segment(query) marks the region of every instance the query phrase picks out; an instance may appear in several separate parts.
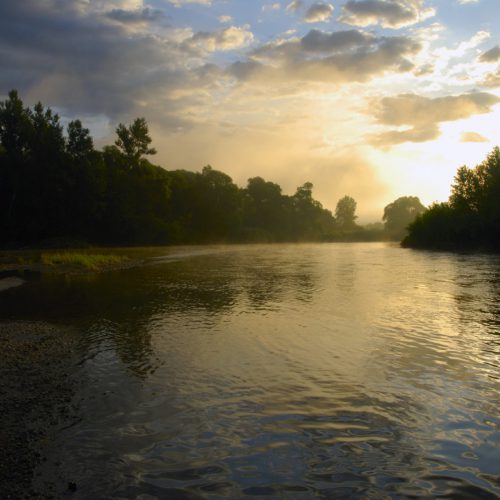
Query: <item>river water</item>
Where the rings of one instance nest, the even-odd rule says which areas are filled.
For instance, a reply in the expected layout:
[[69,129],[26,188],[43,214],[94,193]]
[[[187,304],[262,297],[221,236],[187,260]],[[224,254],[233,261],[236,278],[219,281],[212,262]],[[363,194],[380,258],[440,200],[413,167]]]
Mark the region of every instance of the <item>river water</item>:
[[500,257],[412,251],[381,243],[268,245],[155,249],[143,267],[84,276],[45,276],[2,294],[1,318],[34,319],[72,327],[75,334],[75,359],[70,377],[74,388],[75,417],[48,446],[44,473],[77,483],[76,498],[227,498],[260,496],[267,498],[387,498],[443,496],[455,498],[497,498],[500,494]]

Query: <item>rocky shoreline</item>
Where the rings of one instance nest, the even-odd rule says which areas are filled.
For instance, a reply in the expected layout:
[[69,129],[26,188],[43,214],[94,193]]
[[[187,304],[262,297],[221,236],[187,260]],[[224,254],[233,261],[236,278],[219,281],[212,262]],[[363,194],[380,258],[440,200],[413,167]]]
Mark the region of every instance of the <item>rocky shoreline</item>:
[[33,321],[1,321],[0,327],[0,499],[35,498],[53,498],[56,484],[44,483],[43,477],[37,477],[37,467],[47,460],[45,453],[58,430],[75,418],[75,410],[72,404],[74,389],[70,374],[74,359],[75,333],[64,327]]

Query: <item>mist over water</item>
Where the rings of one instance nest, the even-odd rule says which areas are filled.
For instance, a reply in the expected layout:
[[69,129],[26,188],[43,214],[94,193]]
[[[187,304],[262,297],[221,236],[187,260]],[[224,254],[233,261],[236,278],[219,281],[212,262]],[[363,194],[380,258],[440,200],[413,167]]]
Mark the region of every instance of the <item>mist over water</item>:
[[178,498],[258,496],[273,498],[428,496],[483,498],[500,496],[499,352],[500,348],[500,258],[496,256],[416,252],[387,244],[266,245],[187,248],[160,252],[144,267],[89,276],[47,276],[4,292],[0,306],[0,318],[44,320],[74,327],[77,350],[72,377],[77,416],[48,446],[48,460],[38,471],[44,479],[75,481],[79,498],[156,496]]

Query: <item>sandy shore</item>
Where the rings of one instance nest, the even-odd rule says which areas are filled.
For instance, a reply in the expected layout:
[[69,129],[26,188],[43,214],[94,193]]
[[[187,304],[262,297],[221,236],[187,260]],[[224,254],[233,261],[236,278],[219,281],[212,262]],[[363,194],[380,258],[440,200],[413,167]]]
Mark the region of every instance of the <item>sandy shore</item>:
[[0,281],[0,292],[14,287],[19,286],[25,283],[24,279],[17,277],[13,276],[11,277],[1,278]]
[[35,478],[37,466],[46,460],[44,453],[57,430],[71,421],[75,414],[72,404],[74,390],[69,374],[74,358],[74,336],[70,330],[41,322],[5,321],[0,323],[0,498],[50,498],[55,485],[43,484],[43,478]]

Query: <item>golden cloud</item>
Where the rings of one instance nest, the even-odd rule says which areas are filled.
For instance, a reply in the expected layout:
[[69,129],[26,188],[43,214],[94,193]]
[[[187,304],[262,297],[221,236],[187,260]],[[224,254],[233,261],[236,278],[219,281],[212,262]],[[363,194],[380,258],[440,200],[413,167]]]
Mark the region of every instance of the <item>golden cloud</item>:
[[500,97],[487,93],[478,92],[467,94],[434,98],[429,98],[413,94],[405,94],[394,97],[387,97],[380,100],[375,106],[375,117],[380,124],[407,128],[403,130],[393,130],[376,135],[372,137],[372,142],[377,145],[387,146],[405,142],[424,142],[438,138],[440,134],[439,124],[443,122],[455,121],[479,114],[489,113],[494,105],[500,102]]

